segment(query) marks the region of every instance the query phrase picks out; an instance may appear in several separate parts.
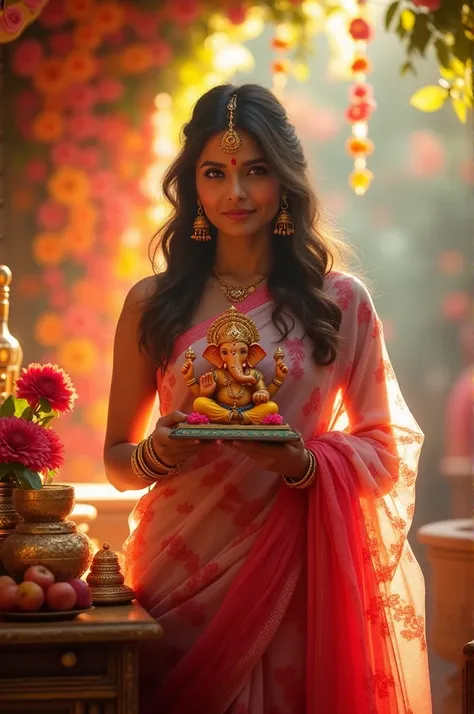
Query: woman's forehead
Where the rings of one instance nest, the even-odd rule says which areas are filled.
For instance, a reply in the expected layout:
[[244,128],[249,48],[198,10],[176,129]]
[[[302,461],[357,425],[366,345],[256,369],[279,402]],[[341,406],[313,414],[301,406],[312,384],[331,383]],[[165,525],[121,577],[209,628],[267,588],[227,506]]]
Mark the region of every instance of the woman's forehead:
[[261,157],[263,152],[256,140],[249,134],[242,130],[239,133],[242,139],[242,148],[234,154],[230,155],[222,151],[221,145],[221,141],[224,134],[224,131],[214,135],[207,141],[202,151],[198,160],[199,166],[204,161],[213,161],[217,163],[228,164],[232,164],[232,157],[239,164]]

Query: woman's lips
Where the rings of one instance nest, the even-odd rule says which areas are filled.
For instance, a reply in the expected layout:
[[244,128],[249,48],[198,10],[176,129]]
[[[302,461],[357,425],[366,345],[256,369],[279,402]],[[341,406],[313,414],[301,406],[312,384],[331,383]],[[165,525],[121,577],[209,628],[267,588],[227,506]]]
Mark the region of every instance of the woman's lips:
[[254,213],[254,211],[247,211],[237,210],[235,211],[231,211],[224,213],[224,215],[232,220],[234,220],[239,221],[244,220]]

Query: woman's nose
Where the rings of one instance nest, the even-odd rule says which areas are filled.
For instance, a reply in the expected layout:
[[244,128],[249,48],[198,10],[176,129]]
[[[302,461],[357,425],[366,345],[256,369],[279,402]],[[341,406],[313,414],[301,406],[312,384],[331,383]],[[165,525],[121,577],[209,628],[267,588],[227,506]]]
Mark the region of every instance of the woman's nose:
[[237,176],[232,178],[230,191],[229,200],[240,200],[246,198],[247,193],[244,184],[240,178]]

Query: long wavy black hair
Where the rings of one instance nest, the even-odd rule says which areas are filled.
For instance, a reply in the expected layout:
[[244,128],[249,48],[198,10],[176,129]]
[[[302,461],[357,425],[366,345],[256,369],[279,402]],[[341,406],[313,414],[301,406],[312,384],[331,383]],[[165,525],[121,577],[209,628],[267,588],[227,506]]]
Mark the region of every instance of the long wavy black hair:
[[291,333],[296,319],[312,341],[314,361],[320,365],[329,365],[336,358],[341,318],[340,307],[323,292],[323,278],[333,267],[342,268],[341,242],[324,229],[317,199],[308,178],[307,164],[301,144],[281,104],[270,90],[258,85],[248,84],[238,87],[228,84],[214,87],[196,102],[190,121],[184,126],[182,150],[167,171],[163,181],[163,193],[173,208],[170,218],[157,235],[158,241],[152,256],[155,272],[157,251],[161,251],[166,268],[156,275],[156,288],[144,307],[139,330],[140,346],[150,354],[159,368],[165,369],[170,359],[176,338],[188,328],[213,270],[217,237],[215,228],[210,226],[211,242],[196,242],[191,239],[197,206],[195,175],[196,163],[207,141],[228,126],[227,105],[232,94],[237,94],[236,128],[244,130],[254,137],[288,194],[288,202],[295,230],[294,236],[275,236],[272,242],[273,255],[267,284],[273,300],[272,319],[283,340]]

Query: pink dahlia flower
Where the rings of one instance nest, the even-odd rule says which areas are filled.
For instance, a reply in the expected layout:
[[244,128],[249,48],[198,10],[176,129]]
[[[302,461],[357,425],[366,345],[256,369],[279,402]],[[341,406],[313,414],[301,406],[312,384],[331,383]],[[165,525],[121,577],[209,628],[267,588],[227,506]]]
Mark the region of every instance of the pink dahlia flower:
[[279,425],[283,424],[283,418],[280,414],[276,413],[278,414],[269,414],[265,416],[261,423],[265,425]]
[[195,425],[206,424],[210,423],[210,422],[209,418],[205,415],[197,412],[193,412],[189,414],[187,419],[187,423]]
[[35,472],[41,472],[49,467],[49,461],[52,451],[44,428],[37,424],[15,417],[1,417],[0,422],[0,463],[7,463],[16,462]]
[[67,373],[56,365],[49,364],[43,365],[32,363],[23,372],[17,383],[17,396],[27,400],[28,404],[35,408],[41,399],[47,400],[53,409],[60,413],[71,411],[77,398],[77,393]]
[[55,471],[63,466],[64,460],[64,447],[58,435],[52,429],[43,429],[44,433],[47,438],[49,450],[47,469]]

